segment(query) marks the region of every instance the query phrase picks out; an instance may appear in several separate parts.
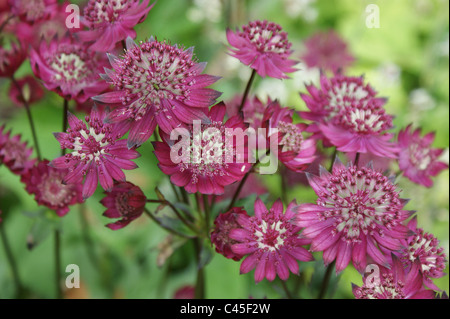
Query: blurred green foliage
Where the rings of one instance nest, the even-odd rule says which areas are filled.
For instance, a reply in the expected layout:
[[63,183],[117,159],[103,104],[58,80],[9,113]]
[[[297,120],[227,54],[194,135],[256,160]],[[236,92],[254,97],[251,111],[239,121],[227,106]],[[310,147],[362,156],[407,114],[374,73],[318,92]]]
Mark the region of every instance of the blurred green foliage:
[[[145,22],[137,26],[138,41],[153,35],[187,47],[194,46],[199,61],[208,61],[207,73],[224,77],[213,88],[223,92],[224,101],[242,91],[250,73],[247,68],[226,55],[226,27],[234,28],[254,19],[267,19],[279,23],[288,33],[293,46],[295,59],[300,57],[304,39],[318,30],[335,29],[347,42],[357,61],[347,72],[351,75],[364,74],[369,82],[384,96],[388,96],[387,111],[395,115],[396,132],[411,122],[427,131],[436,131],[435,147],[448,148],[449,142],[449,47],[448,1],[444,0],[360,0],[320,1],[308,0],[191,0],[166,0],[157,2]],[[25,191],[17,176],[12,174],[4,167],[0,167],[0,207],[3,211],[4,226],[19,266],[19,272],[31,297],[51,298],[55,296],[53,280],[54,276],[52,226],[62,228],[62,265],[77,264],[81,270],[82,288],[65,294],[69,298],[171,298],[176,290],[186,284],[194,285],[196,270],[193,245],[186,243],[172,252],[165,250],[161,253],[171,255],[161,267],[157,267],[157,260],[167,233],[144,216],[120,231],[112,231],[103,226],[110,221],[102,216],[103,208],[99,202],[102,197],[101,189],[83,205],[74,207],[68,215],[50,224],[44,220],[50,213],[39,207]],[[449,177],[447,169],[437,177],[433,188],[426,189],[403,178],[399,183],[403,190],[402,197],[411,198],[408,208],[417,211],[419,225],[439,238],[448,256],[449,246]],[[216,253],[206,268],[207,298],[278,298],[283,295],[279,281],[254,283],[253,274],[239,275],[239,264]],[[59,146],[51,133],[61,131],[62,99],[49,91],[45,99],[32,107],[44,158],[53,159],[59,155]],[[284,105],[301,109],[306,108],[298,93],[304,90],[304,82],[316,81],[303,64],[290,80],[257,79],[253,91],[280,99]],[[126,172],[128,179],[142,188],[148,197],[155,198],[154,188],[158,185],[164,194],[171,194],[166,178],[157,168],[151,145],[148,141],[139,150],[143,156],[136,161],[140,169]],[[24,110],[12,104],[7,95],[10,83],[2,78],[0,84],[0,121],[27,140],[32,141]],[[292,275],[287,285],[292,289],[298,288],[304,298],[315,298],[324,270],[320,254],[315,254],[317,261],[301,265],[302,275],[299,280]],[[362,284],[361,276],[350,265],[339,278],[332,277],[333,298],[352,298],[351,283]],[[14,298],[13,282],[3,249],[0,249],[0,298]],[[298,186],[288,190],[288,197],[300,203],[315,201],[315,194],[306,186]],[[374,2],[380,7],[380,28],[367,29],[365,7]],[[271,200],[280,195],[279,176],[265,176],[262,180],[272,193]],[[449,278],[447,276],[435,281],[441,289],[449,291]],[[31,72],[27,61],[17,73],[16,78]],[[83,226],[82,213],[87,218],[87,225]],[[36,244],[32,250],[27,248],[31,241]]]

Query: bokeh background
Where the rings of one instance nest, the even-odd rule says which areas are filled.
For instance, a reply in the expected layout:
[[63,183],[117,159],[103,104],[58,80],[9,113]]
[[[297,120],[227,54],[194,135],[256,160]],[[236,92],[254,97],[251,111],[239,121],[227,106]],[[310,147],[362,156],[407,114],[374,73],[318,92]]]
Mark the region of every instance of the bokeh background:
[[[139,41],[153,35],[187,47],[194,46],[198,61],[208,61],[207,73],[224,77],[213,88],[223,92],[223,99],[227,100],[243,90],[250,73],[249,69],[227,54],[225,31],[227,27],[234,28],[254,19],[266,19],[278,23],[287,31],[294,50],[294,57],[298,59],[304,50],[304,40],[318,31],[334,29],[347,43],[356,60],[346,74],[357,76],[363,74],[381,96],[390,97],[385,109],[395,116],[395,133],[410,123],[436,133],[434,146],[447,149],[442,159],[448,163],[449,125],[449,2],[445,0],[335,0],[159,0],[150,12],[146,21],[136,27]],[[55,297],[52,228],[59,227],[62,231],[62,265],[78,264],[81,275],[81,288],[64,292],[66,298],[171,298],[179,287],[195,284],[196,268],[193,244],[168,238],[166,233],[144,216],[120,231],[113,231],[103,226],[111,220],[101,216],[104,210],[99,201],[103,195],[100,189],[82,205],[73,207],[67,216],[60,218],[36,205],[31,196],[26,193],[18,177],[0,166],[0,207],[3,211],[3,222],[19,267],[19,271],[30,297],[51,298]],[[447,169],[437,177],[433,188],[427,189],[404,178],[399,179],[403,198],[411,198],[408,209],[416,210],[420,226],[440,239],[447,255],[449,250],[449,175]],[[280,298],[283,294],[279,281],[254,283],[253,274],[239,275],[239,264],[213,253],[206,269],[206,297],[211,298]],[[289,80],[256,79],[252,92],[262,99],[277,98],[282,104],[301,110],[307,108],[299,96],[306,83],[317,82],[319,72],[300,63],[300,71],[292,74]],[[51,133],[60,131],[61,123],[62,101],[55,93],[47,92],[43,100],[32,107],[43,157],[51,160],[59,155],[59,145]],[[154,189],[157,185],[164,192],[171,193],[167,179],[158,169],[151,144],[147,142],[139,150],[143,156],[136,161],[140,169],[126,172],[128,180],[142,187],[148,197],[155,198]],[[31,143],[32,139],[24,109],[12,104],[7,93],[11,84],[6,80],[0,79],[0,121]],[[289,278],[288,287],[299,290],[303,298],[315,297],[324,271],[320,254],[316,254],[317,262],[301,264],[302,278]],[[332,276],[330,298],[352,298],[351,283],[362,284],[361,276],[350,266],[338,277]],[[14,286],[3,248],[0,248],[0,298],[14,298]],[[314,201],[315,195],[306,185],[288,188],[287,197],[300,203]],[[365,22],[367,15],[365,10],[368,4],[377,4],[380,10],[380,28],[367,28]],[[269,201],[280,196],[279,176],[266,176],[260,180],[270,191]],[[27,60],[18,71],[16,78],[32,73]],[[434,281],[443,290],[449,291],[449,276]]]

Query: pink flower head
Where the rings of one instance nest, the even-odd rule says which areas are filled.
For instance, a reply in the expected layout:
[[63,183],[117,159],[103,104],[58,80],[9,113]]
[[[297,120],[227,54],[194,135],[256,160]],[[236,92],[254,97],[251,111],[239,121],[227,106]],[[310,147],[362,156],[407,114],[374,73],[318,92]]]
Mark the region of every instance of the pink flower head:
[[270,281],[273,281],[277,274],[281,280],[287,280],[290,272],[298,275],[299,269],[298,261],[309,261],[313,260],[312,254],[307,250],[301,246],[309,244],[310,240],[299,237],[300,228],[292,224],[291,221],[296,215],[294,208],[297,205],[295,201],[291,202],[284,213],[281,199],[275,202],[269,211],[262,201],[258,198],[255,203],[255,216],[250,217],[245,214],[238,215],[237,220],[242,229],[238,228],[230,231],[230,238],[240,242],[232,246],[232,250],[235,254],[244,255],[248,255],[241,264],[240,270],[242,274],[247,273],[256,267],[254,278],[257,283],[266,278]]
[[244,64],[249,66],[257,72],[262,78],[267,76],[280,79],[284,79],[289,77],[284,73],[289,73],[297,70],[292,67],[298,62],[289,58],[292,52],[290,49],[292,44],[288,41],[286,32],[282,31],[281,26],[272,22],[258,20],[251,22],[247,25],[242,26],[242,31],[237,30],[234,32],[228,28],[226,33],[229,44],[233,47],[230,51],[232,56],[238,59]]
[[407,268],[410,269],[416,261],[420,265],[419,270],[423,275],[424,279],[424,284],[428,287],[434,290],[440,290],[432,281],[433,278],[440,278],[445,275],[444,271],[446,267],[446,256],[444,252],[444,248],[440,247],[438,239],[432,234],[426,232],[422,229],[417,227],[417,219],[415,216],[408,224],[408,228],[415,233],[402,241],[402,246],[404,247],[400,252],[396,254]]
[[317,67],[323,70],[328,70],[337,73],[344,70],[354,62],[354,57],[347,51],[347,44],[335,31],[331,30],[325,32],[321,31],[316,33],[306,40],[305,41],[306,51],[301,60],[303,60],[309,68]]
[[211,234],[211,242],[216,246],[216,252],[221,254],[227,258],[237,261],[241,260],[244,255],[236,254],[232,251],[231,247],[238,242],[230,238],[230,231],[234,229],[242,229],[242,227],[238,224],[237,220],[238,216],[242,214],[247,215],[246,211],[238,207],[234,207],[228,212],[219,214],[215,220],[214,223],[215,226]]
[[307,127],[305,124],[301,123],[297,124],[293,124],[293,118],[294,110],[287,108],[283,108],[275,101],[270,104],[265,110],[263,122],[268,122],[269,129],[268,132],[269,139],[275,135],[278,139],[279,150],[278,151],[278,157],[280,161],[290,169],[299,172],[304,171],[308,165],[314,161],[316,149],[316,141],[312,138],[305,139],[303,135]]
[[16,71],[23,63],[27,56],[27,52],[20,43],[11,42],[10,46],[11,47],[7,48],[0,46],[0,77],[9,77],[13,76]]
[[14,173],[20,175],[25,174],[28,170],[32,168],[36,160],[37,159],[29,159],[33,151],[31,147],[27,148],[27,142],[21,142],[21,135],[16,135],[11,138],[11,131],[4,133],[5,127],[4,124],[0,129],[0,163],[2,163],[10,169]]
[[35,195],[35,199],[37,203],[55,211],[61,217],[67,214],[69,210],[69,206],[82,202],[81,189],[82,188],[80,184],[62,184],[63,179],[68,172],[67,170],[60,170],[49,166],[49,161],[45,160],[40,162],[26,173],[21,179],[23,183],[25,183],[27,192]]
[[178,289],[175,293],[173,299],[194,299],[195,297],[195,287],[190,285],[186,285]]
[[[222,102],[211,108],[206,122],[201,123],[199,130],[194,130],[194,125],[190,125],[181,140],[174,143],[168,136],[163,134],[163,142],[154,142],[155,154],[159,161],[158,165],[162,172],[170,176],[171,182],[180,187],[184,187],[187,192],[192,193],[199,192],[203,194],[214,194],[219,195],[224,193],[224,187],[242,179],[252,165],[247,160],[247,148],[244,138],[237,138],[230,142],[226,132],[240,129],[244,131],[246,127],[239,116],[232,117],[224,123],[225,107]],[[172,157],[177,159],[178,163],[173,162]]]
[[100,201],[107,209],[103,215],[109,218],[121,218],[118,221],[105,225],[112,230],[117,230],[127,226],[132,221],[141,216],[144,211],[146,200],[145,196],[140,188],[129,182],[121,182],[115,184],[111,191]]
[[306,112],[300,112],[302,118],[314,121],[309,130],[315,133],[315,137],[320,139],[324,138],[324,146],[335,145],[339,151],[346,152],[371,153],[377,156],[395,158],[398,148],[390,141],[392,135],[385,132],[392,128],[392,116],[387,114],[384,109],[385,99],[376,96],[376,93],[369,84],[364,85],[364,77],[350,77],[338,75],[331,78],[321,77],[321,90],[313,86],[307,86],[310,95],[300,94],[310,111]]
[[52,11],[57,7],[57,0],[9,0],[11,7],[11,12],[21,20],[27,23],[32,24],[38,21],[48,19],[51,15]]
[[114,1],[108,0],[89,0],[83,12],[82,23],[90,29],[76,33],[82,41],[92,43],[89,48],[95,51],[106,52],[113,50],[117,42],[124,40],[128,37],[136,38],[136,33],[133,28],[136,25],[143,22],[154,5],[148,6],[150,0],[145,0],[141,2],[138,0],[118,0]]
[[320,177],[308,175],[309,183],[318,196],[317,204],[302,204],[297,209],[298,214],[294,224],[300,227],[305,227],[302,234],[312,240],[311,251],[323,251],[323,258],[326,265],[336,259],[336,272],[343,271],[352,260],[354,266],[359,270],[365,270],[368,255],[378,264],[387,265],[388,260],[381,250],[395,251],[401,248],[400,239],[405,239],[411,231],[401,223],[410,216],[410,212],[402,210],[407,201],[400,199],[395,185],[378,171],[373,170],[370,166],[358,168],[352,165],[345,166],[337,159],[330,174],[322,167]]
[[[244,119],[244,123],[248,123],[250,127],[256,130],[263,126],[263,122],[264,114],[267,104],[263,103],[258,97],[254,96],[252,97],[248,97],[245,102],[242,110]],[[239,114],[239,107],[242,100],[242,95],[236,95],[226,104],[228,118]]]
[[59,41],[54,40],[47,44],[44,40],[41,44],[38,52],[31,48],[30,57],[30,61],[34,74],[43,81],[44,86],[48,89],[57,93],[66,99],[72,99],[80,102],[84,102],[89,98],[102,92],[108,88],[108,84],[101,80],[99,74],[107,64],[106,58],[89,51],[86,46],[76,43],[70,37],[66,37]]
[[9,96],[14,103],[20,106],[23,106],[25,102],[30,105],[42,99],[44,95],[44,90],[38,81],[32,76],[28,75],[21,79],[17,80],[17,82],[20,88],[20,92],[18,87],[12,83],[9,92]]
[[432,148],[431,145],[434,141],[435,133],[429,133],[422,137],[420,128],[412,132],[412,125],[408,125],[405,129],[399,132],[398,139],[398,144],[400,151],[398,158],[399,164],[399,168],[403,171],[405,176],[415,183],[423,185],[427,187],[431,187],[434,184],[430,177],[438,175],[443,170],[448,168],[448,164],[437,160],[442,153],[443,149]]
[[140,156],[136,150],[126,148],[127,141],[118,139],[123,136],[123,131],[119,126],[103,123],[107,112],[100,112],[94,108],[91,112],[90,116],[85,117],[88,126],[72,114],[68,113],[68,122],[70,126],[66,132],[54,134],[60,144],[62,149],[70,149],[72,152],[55,159],[51,163],[52,166],[59,169],[67,169],[68,173],[64,178],[63,183],[82,183],[85,176],[82,194],[84,199],[89,197],[95,192],[99,180],[102,187],[107,191],[111,191],[113,187],[113,180],[120,181],[125,181],[125,175],[122,170],[129,170],[138,167],[131,159],[135,159]]
[[93,98],[97,101],[106,104],[115,104],[121,106],[111,112],[106,121],[111,122],[122,122],[131,124],[128,147],[138,146],[145,142],[153,133],[157,123],[164,132],[169,134],[173,129],[190,123],[194,120],[206,120],[205,110],[214,103],[221,93],[205,87],[217,81],[219,77],[201,74],[207,63],[196,63],[193,58],[193,48],[185,50],[176,46],[172,46],[165,42],[159,42],[152,37],[147,42],[141,42],[138,47],[131,38],[127,38],[127,50],[122,60],[109,54],[110,61],[114,70],[107,70],[104,79],[115,86],[116,91],[103,94]]
[[[412,267],[408,270],[404,268],[400,260],[394,255],[392,257],[393,261],[389,268],[381,266],[375,265],[374,266],[378,267],[378,271],[368,275],[364,276],[363,280],[364,284],[360,287],[352,284],[352,290],[356,299],[434,299],[436,295],[434,291],[425,289],[423,286],[423,281],[422,276],[419,270],[420,266],[417,262],[413,263]],[[373,278],[374,274],[376,274],[378,278]]]

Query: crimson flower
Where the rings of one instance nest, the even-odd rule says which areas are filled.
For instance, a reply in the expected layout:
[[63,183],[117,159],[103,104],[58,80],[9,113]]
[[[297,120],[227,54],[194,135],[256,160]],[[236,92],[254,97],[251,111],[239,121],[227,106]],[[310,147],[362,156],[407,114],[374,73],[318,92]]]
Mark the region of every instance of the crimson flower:
[[114,86],[116,91],[103,94],[93,98],[98,102],[120,106],[111,112],[107,118],[108,122],[122,122],[130,125],[128,147],[138,146],[145,142],[153,133],[157,124],[168,135],[173,129],[190,123],[194,120],[206,120],[205,109],[214,104],[221,93],[205,87],[217,81],[218,77],[200,73],[205,69],[206,63],[196,63],[193,57],[193,48],[185,50],[176,46],[172,46],[165,42],[159,42],[152,37],[147,41],[136,45],[131,38],[127,38],[127,50],[122,60],[109,54],[110,60],[113,70],[106,69],[105,80]]
[[331,173],[322,168],[319,176],[308,175],[310,185],[318,196],[317,204],[303,204],[296,208],[298,214],[294,222],[297,226],[305,228],[301,234],[312,240],[311,251],[323,251],[323,261],[327,265],[336,259],[336,272],[343,271],[352,260],[354,266],[360,271],[365,269],[368,255],[379,265],[388,265],[388,260],[383,251],[395,251],[401,248],[401,239],[405,239],[410,233],[409,229],[401,224],[412,214],[402,209],[407,201],[399,198],[399,193],[394,184],[386,177],[369,166],[358,168],[350,164],[345,167],[338,159],[334,164]]
[[58,216],[63,216],[69,212],[69,206],[82,202],[81,188],[81,184],[63,184],[62,182],[65,176],[69,172],[66,170],[62,170],[51,167],[48,160],[43,160],[29,170],[26,174],[22,175],[21,181],[25,183],[27,192],[31,194],[35,195],[35,199],[38,204],[45,206],[55,211]]
[[242,31],[236,29],[235,33],[228,28],[226,33],[229,44],[233,47],[230,50],[232,56],[238,59],[244,64],[249,66],[257,72],[262,78],[267,76],[280,79],[289,78],[285,73],[297,71],[293,66],[298,62],[289,58],[292,52],[290,43],[287,38],[287,33],[282,30],[281,26],[272,22],[256,20],[242,27]]
[[237,217],[237,223],[242,227],[233,229],[229,233],[230,238],[239,242],[231,246],[233,253],[240,255],[247,255],[240,267],[240,272],[243,274],[247,273],[256,268],[254,276],[255,281],[259,282],[265,278],[272,282],[277,276],[283,280],[287,280],[290,272],[298,275],[299,269],[298,261],[310,261],[314,259],[309,251],[301,246],[311,243],[309,239],[299,237],[300,228],[292,224],[291,221],[295,217],[296,213],[294,209],[297,205],[295,201],[291,202],[288,206],[285,212],[283,212],[283,205],[280,199],[275,202],[269,211],[262,201],[258,198],[255,203],[255,216],[251,217],[245,214],[239,214]]
[[339,75],[329,78],[323,75],[321,79],[321,90],[311,85],[307,87],[309,94],[300,94],[310,111],[299,113],[303,118],[314,122],[309,128],[316,138],[322,139],[325,146],[336,146],[338,151],[347,152],[370,153],[382,157],[396,158],[399,149],[390,141],[393,135],[385,132],[393,127],[392,116],[386,113],[383,107],[386,100],[376,96],[376,93],[369,84],[364,84],[364,77],[350,77]]
[[71,150],[71,152],[52,161],[50,165],[58,169],[67,169],[68,173],[63,180],[64,183],[80,183],[84,182],[82,191],[83,199],[90,197],[95,192],[99,180],[102,187],[107,191],[111,191],[114,184],[113,180],[120,181],[125,181],[125,175],[122,170],[127,170],[134,169],[138,166],[130,159],[135,159],[141,155],[134,149],[128,149],[126,145],[127,140],[118,140],[124,133],[120,126],[104,123],[107,112],[100,112],[94,108],[91,112],[90,116],[85,117],[88,126],[72,114],[68,113],[68,122],[70,126],[66,132],[60,133],[54,133],[62,148]]
[[11,12],[17,17],[18,17],[23,21],[30,24],[34,24],[36,22],[47,19],[51,16],[52,11],[57,7],[57,0],[9,0],[11,8]]
[[444,150],[430,147],[435,137],[435,133],[429,133],[422,137],[421,136],[421,131],[419,128],[412,132],[412,125],[410,124],[403,130],[399,132],[398,139],[398,143],[400,150],[398,158],[399,167],[403,172],[405,176],[415,183],[423,185],[427,187],[431,187],[434,184],[430,177],[438,175],[443,170],[448,168],[448,164],[437,160]]
[[73,99],[81,103],[85,101],[89,98],[102,92],[108,88],[108,84],[103,81],[99,75],[107,65],[106,57],[103,57],[88,50],[86,46],[81,44],[77,43],[68,36],[60,40],[55,39],[48,44],[43,40],[38,51],[31,49],[30,56],[30,60],[33,71],[36,76],[42,80],[44,86],[48,89],[57,93],[66,99]]
[[436,293],[423,287],[423,280],[420,271],[420,266],[417,262],[413,263],[411,269],[405,269],[399,259],[394,254],[392,257],[393,261],[389,268],[381,266],[377,266],[379,270],[376,275],[377,277],[370,278],[369,276],[374,276],[374,273],[364,276],[363,280],[364,284],[360,287],[352,284],[352,290],[356,299],[435,299]]
[[117,42],[124,41],[127,37],[136,38],[136,33],[133,28],[136,25],[144,21],[154,4],[148,6],[150,0],[145,0],[141,2],[138,0],[119,0],[115,1],[107,0],[89,0],[84,9],[82,19],[82,24],[86,26],[89,30],[77,32],[78,37],[85,42],[91,43],[90,48],[95,51],[106,52],[113,50]]
[[20,43],[11,42],[10,47],[8,48],[0,46],[0,77],[9,77],[13,76],[16,71],[23,63],[27,56],[27,52]]
[[42,99],[45,93],[44,90],[38,81],[32,76],[29,75],[17,80],[18,85],[20,88],[20,92],[18,87],[12,83],[9,92],[9,96],[14,103],[20,106],[23,106],[25,102],[30,105]]
[[146,200],[145,196],[140,188],[129,182],[120,182],[115,184],[111,191],[106,193],[106,196],[100,201],[107,209],[103,215],[109,218],[121,218],[118,221],[105,225],[112,230],[117,230],[127,226],[132,221],[141,216],[144,211]]
[[4,132],[5,128],[4,124],[0,129],[0,163],[2,163],[10,169],[14,173],[20,175],[25,174],[28,170],[32,168],[36,160],[30,158],[33,151],[31,147],[27,148],[27,142],[22,142],[20,134],[11,137],[11,131]]
[[211,108],[207,117],[208,121],[199,124],[200,131],[195,130],[193,125],[189,126],[181,140],[177,140],[176,144],[166,134],[162,134],[164,142],[153,142],[156,157],[159,161],[158,165],[162,172],[170,176],[171,182],[180,187],[184,187],[187,192],[192,193],[199,192],[203,194],[214,194],[219,195],[224,193],[224,187],[242,179],[252,165],[247,160],[247,147],[244,138],[237,138],[227,144],[229,131],[247,129],[239,116],[235,116],[229,119],[224,124],[225,108],[224,103],[220,103]]
[[238,242],[230,238],[230,231],[237,228],[242,228],[237,221],[238,216],[241,214],[247,215],[246,211],[241,208],[235,207],[229,211],[218,215],[214,222],[214,228],[211,234],[211,241],[215,246],[216,252],[221,254],[227,258],[232,259],[238,262],[244,256],[236,254],[232,251],[231,247]]

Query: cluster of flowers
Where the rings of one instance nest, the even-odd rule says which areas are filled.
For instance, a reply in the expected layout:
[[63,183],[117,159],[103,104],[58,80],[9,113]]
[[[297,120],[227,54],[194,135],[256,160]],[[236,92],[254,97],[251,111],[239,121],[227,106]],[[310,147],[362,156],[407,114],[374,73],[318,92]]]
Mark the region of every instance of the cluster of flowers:
[[[101,202],[107,209],[103,215],[119,220],[107,225],[112,229],[122,228],[141,215],[148,200],[139,187],[127,181],[123,171],[138,168],[133,160],[140,156],[137,149],[155,135],[153,146],[161,171],[170,177],[170,181],[187,192],[208,195],[217,200],[232,187],[243,185],[258,163],[239,162],[235,151],[233,160],[216,161],[226,153],[224,143],[212,142],[208,135],[198,135],[193,126],[193,121],[201,121],[202,131],[215,127],[225,137],[227,129],[265,128],[267,137],[275,137],[278,145],[276,156],[289,171],[303,172],[319,159],[318,143],[354,157],[354,161],[346,166],[336,159],[330,172],[320,167],[320,177],[306,173],[309,184],[317,194],[317,204],[297,204],[294,200],[284,210],[282,201],[277,199],[270,209],[258,198],[254,205],[254,215],[250,216],[243,208],[230,206],[230,210],[217,216],[211,238],[218,253],[237,261],[245,257],[241,265],[241,274],[255,269],[255,281],[280,279],[286,280],[290,273],[299,274],[299,263],[313,260],[312,252],[322,252],[325,265],[335,264],[339,273],[351,263],[362,273],[368,264],[377,264],[383,270],[379,286],[354,287],[356,298],[433,298],[437,289],[431,279],[443,276],[445,256],[436,238],[417,227],[416,216],[407,222],[412,213],[403,209],[407,201],[399,197],[399,190],[392,180],[370,165],[362,165],[359,160],[361,155],[396,160],[402,173],[413,182],[432,187],[431,178],[448,166],[437,159],[443,150],[431,148],[435,136],[430,133],[422,137],[420,131],[408,126],[394,139],[392,117],[383,109],[386,102],[363,78],[345,75],[344,70],[353,60],[342,40],[334,32],[316,35],[307,42],[308,51],[303,58],[309,67],[321,67],[320,87],[308,84],[306,93],[299,94],[310,111],[297,112],[274,101],[262,102],[255,96],[240,96],[227,103],[217,103],[221,93],[210,88],[220,78],[203,73],[206,65],[195,60],[192,48],[184,48],[152,37],[136,44],[134,26],[144,20],[153,6],[148,1],[131,0],[125,1],[89,0],[84,9],[80,29],[68,30],[65,26],[65,9],[55,0],[15,0],[0,16],[4,30],[16,36],[9,49],[0,48],[0,76],[11,78],[16,85],[10,90],[16,101],[27,106],[42,97],[44,91],[32,76],[15,81],[14,72],[28,57],[35,76],[46,89],[55,92],[67,101],[76,101],[78,110],[87,112],[84,122],[71,113],[67,113],[68,129],[55,135],[63,151],[62,156],[50,161],[32,157],[33,149],[2,127],[0,131],[0,162],[20,177],[27,191],[35,197],[37,203],[53,210],[61,217],[69,211],[69,206],[82,202],[93,195],[99,183],[107,193]],[[280,26],[268,21],[254,21],[236,30],[226,30],[231,54],[262,77],[289,78],[286,74],[295,71],[290,41]],[[189,131],[191,141],[204,156],[197,162],[174,163],[171,156],[174,143],[169,134],[178,127]],[[249,153],[248,144],[237,141],[231,146],[235,149],[243,146]],[[310,123],[294,123],[297,116]],[[193,147],[188,156],[196,156]]]

